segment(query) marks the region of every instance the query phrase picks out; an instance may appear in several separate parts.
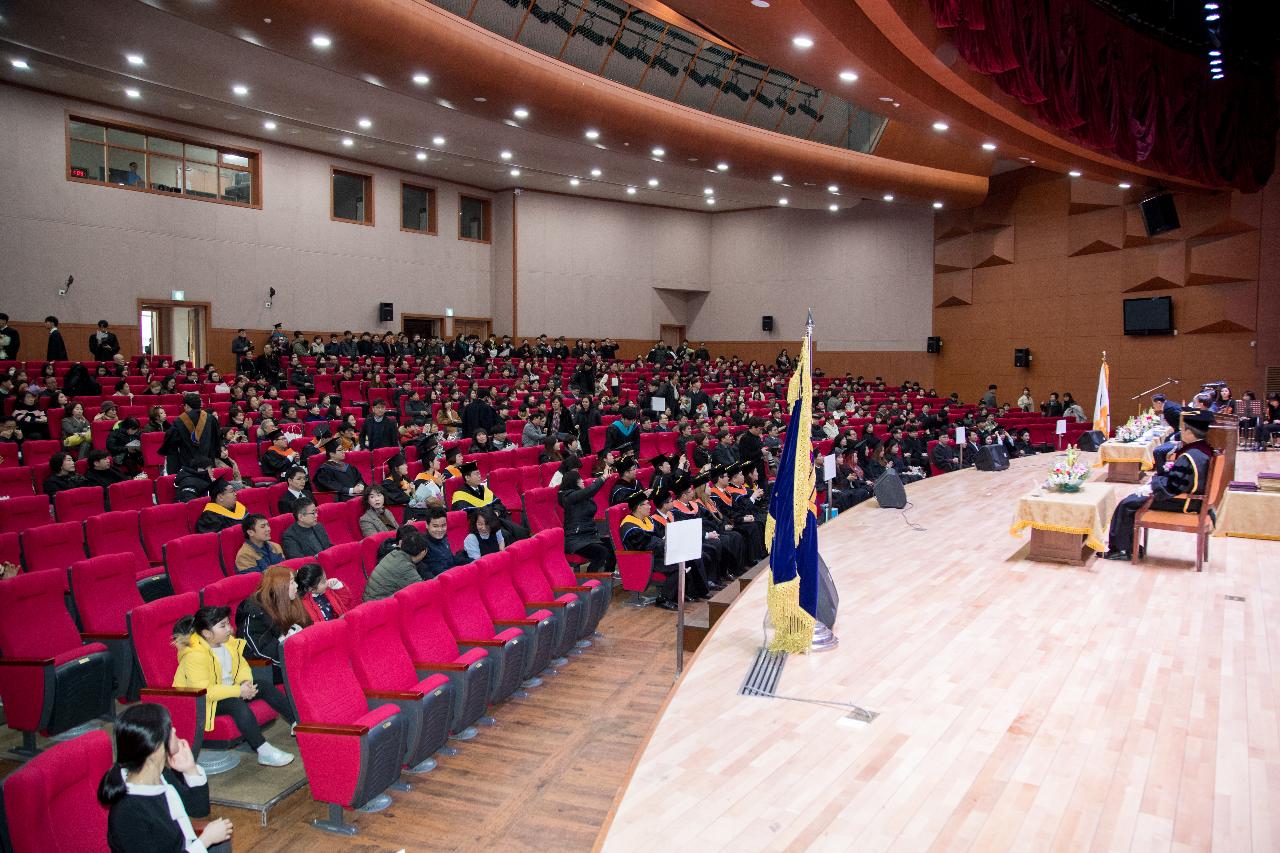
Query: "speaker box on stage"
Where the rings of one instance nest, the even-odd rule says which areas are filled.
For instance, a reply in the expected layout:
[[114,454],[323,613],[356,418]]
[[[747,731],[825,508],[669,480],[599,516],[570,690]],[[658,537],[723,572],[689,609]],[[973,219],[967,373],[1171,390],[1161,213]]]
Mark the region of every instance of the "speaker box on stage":
[[1104,432],[1097,430],[1092,430],[1081,435],[1078,441],[1078,446],[1080,450],[1090,452],[1096,452],[1106,440],[1106,436]]
[[975,465],[978,470],[985,471],[1001,471],[1009,469],[1009,461],[1006,449],[1003,445],[986,445],[981,448],[976,458]]
[[872,487],[874,496],[880,508],[889,508],[900,509],[908,505],[904,486],[896,471],[889,469],[876,480]]
[[820,553],[818,559],[818,582],[817,619],[829,628],[834,628],[838,612],[839,602],[839,595],[829,569]]

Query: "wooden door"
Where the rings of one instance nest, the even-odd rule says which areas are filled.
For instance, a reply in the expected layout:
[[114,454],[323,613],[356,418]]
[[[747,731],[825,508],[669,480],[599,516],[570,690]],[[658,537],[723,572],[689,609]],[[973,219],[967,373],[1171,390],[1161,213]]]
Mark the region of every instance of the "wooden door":
[[416,334],[421,335],[425,340],[434,337],[443,337],[443,318],[438,316],[418,315],[410,315],[402,314],[402,331],[411,337]]
[[673,348],[677,347],[686,340],[685,334],[686,328],[684,325],[660,324],[660,338],[663,343]]
[[467,318],[455,317],[453,323],[453,332],[455,336],[460,334],[465,337],[474,335],[483,340],[487,339],[490,334],[491,320],[487,318]]

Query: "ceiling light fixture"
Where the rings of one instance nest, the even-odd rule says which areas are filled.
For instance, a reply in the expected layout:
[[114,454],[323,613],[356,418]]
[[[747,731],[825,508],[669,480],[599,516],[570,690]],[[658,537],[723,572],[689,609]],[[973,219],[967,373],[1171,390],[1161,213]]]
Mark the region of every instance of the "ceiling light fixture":
[[789,202],[786,197],[778,198],[778,204],[781,206],[787,206]]
[[358,121],[358,126],[363,129],[367,129],[371,128],[372,124],[371,120],[367,118],[360,118]]
[[716,170],[723,172],[729,170],[729,164],[721,162],[716,165]]
[[1206,22],[1212,22],[1216,21],[1220,19],[1220,15],[1216,12],[1211,12],[1205,16]]
[[510,177],[519,177],[521,174],[521,170],[517,168],[513,168],[509,171]]
[[1211,57],[1221,57],[1221,51],[1216,49],[1208,51],[1208,55]]
[[11,60],[11,64],[14,69],[21,70],[29,70],[30,67],[27,61],[20,59]]
[[937,210],[942,209],[944,205],[942,201],[934,201],[932,204],[933,209]]
[[418,151],[415,156],[418,161],[424,161],[428,159],[428,154],[424,151]]
[[651,152],[654,157],[661,157],[665,156],[665,149],[661,147],[654,147]]
[[848,83],[856,82],[859,78],[857,73],[851,70],[840,71],[838,76],[841,81]]
[[880,96],[878,99],[880,102],[889,103],[893,102],[894,98],[887,96]]
[[812,38],[804,35],[800,35],[793,38],[792,42],[795,47],[801,49],[808,49],[813,47],[815,42]]
[[655,188],[659,186],[659,180],[656,178],[651,178],[647,180],[647,185],[652,188]]
[[935,121],[932,125],[933,129],[938,132],[945,132],[949,130],[949,126],[946,122],[940,121]]
[[328,36],[321,34],[312,36],[311,43],[315,48],[325,49],[331,47],[332,41]]
[[427,74],[421,73],[417,73],[412,76],[412,82],[419,86],[424,86],[430,84],[430,78]]
[[769,8],[770,4],[769,0],[751,0],[752,5],[758,8]]
[[828,207],[829,211],[834,213],[839,211],[840,207],[836,204],[832,204]]
[[592,129],[587,129],[583,135],[589,140],[595,140],[599,138],[600,134],[598,130]]
[[238,96],[245,96],[249,94],[249,88],[242,84],[236,84],[232,86],[232,92]]
[[894,201],[895,197],[893,194],[888,193],[883,195],[883,200],[886,202],[890,202]]
[[772,181],[776,183],[782,183],[785,177],[781,174],[774,174],[772,177]]
[[137,99],[141,97],[141,93],[138,89],[130,88],[126,88],[123,93],[128,97],[132,99]]
[[1223,78],[1225,77],[1224,73],[1219,72],[1211,75],[1212,79],[1217,80],[1225,79]]
[[580,185],[580,180],[577,178],[572,178],[568,181],[570,185],[576,187]]
[[827,186],[827,191],[831,193],[837,193],[839,189],[838,185],[832,184]]
[[354,140],[349,137],[345,137],[341,139],[341,144],[345,147],[352,147],[354,144]]
[[705,199],[706,205],[713,205],[716,203],[716,199],[713,197],[709,197]]
[[1220,57],[1218,58],[1211,58],[1209,62],[1210,66],[1221,65],[1223,61]]
[[138,54],[131,53],[125,55],[126,62],[133,66],[141,66],[145,65],[145,61],[144,57]]
[[442,136],[435,136],[432,140],[432,144],[438,147],[446,145],[446,138]]
[[636,187],[632,186],[628,186],[626,189],[626,193],[629,195],[635,195],[637,191]]
[[277,123],[274,121],[268,120],[263,123],[264,130],[273,131],[277,129]]
[[522,107],[518,107],[512,111],[515,118],[523,120],[528,118],[529,114],[528,110]]
[[593,178],[597,178],[601,177],[602,173],[601,169],[597,168],[592,168],[590,173]]
[[994,142],[984,142],[981,147],[985,151],[991,152],[996,150],[997,146]]
[[510,160],[513,155],[510,151],[505,150],[500,152],[500,158],[503,160]]
[[479,103],[487,103],[487,98],[482,96],[473,97],[473,101]]
[[1082,171],[1073,169],[1068,172],[1068,175],[1072,178],[1078,178],[1082,176]]
[[1131,184],[1128,182],[1121,182],[1118,184],[1118,188],[1126,190],[1131,188]]
[[705,187],[703,191],[705,195],[709,196],[714,194],[714,188],[710,187]]

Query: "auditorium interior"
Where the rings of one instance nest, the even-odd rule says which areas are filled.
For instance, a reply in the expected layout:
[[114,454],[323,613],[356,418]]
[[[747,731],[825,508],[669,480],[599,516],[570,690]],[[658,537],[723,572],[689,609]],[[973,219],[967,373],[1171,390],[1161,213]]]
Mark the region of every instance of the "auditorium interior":
[[1280,44],[1270,3],[1215,0],[0,0],[0,851],[573,851],[1280,850],[1280,486],[1280,196],[1273,196]]

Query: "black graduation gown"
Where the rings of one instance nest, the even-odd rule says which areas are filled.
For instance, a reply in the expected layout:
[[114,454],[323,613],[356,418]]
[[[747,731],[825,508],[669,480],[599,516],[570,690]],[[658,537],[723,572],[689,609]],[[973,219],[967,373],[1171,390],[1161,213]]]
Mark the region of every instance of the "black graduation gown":
[[[1167,473],[1158,471],[1152,475],[1150,485],[1153,510],[1194,514],[1200,511],[1201,501],[1193,498],[1175,499],[1180,494],[1205,495],[1208,487],[1208,466],[1214,450],[1205,440],[1184,446]],[[1133,551],[1134,521],[1137,512],[1147,500],[1147,494],[1135,493],[1124,498],[1118,503],[1111,520],[1108,547],[1113,551]]]
[[184,468],[191,468],[190,462],[199,455],[216,461],[220,454],[219,424],[216,415],[212,412],[201,410],[193,417],[186,412],[172,421],[160,448],[160,453],[166,456],[166,471],[175,473]]
[[[619,527],[619,538],[625,550],[634,551],[649,551],[652,555],[653,563],[652,570],[664,574],[664,579],[660,587],[660,593],[663,599],[673,602],[678,596],[679,567],[668,567],[663,563],[665,525],[650,518],[652,530],[648,531],[634,522],[633,517],[627,516]],[[686,575],[686,598],[699,599],[705,598],[708,590],[700,574],[690,567]]]
[[345,501],[352,497],[349,490],[358,484],[363,485],[364,481],[362,476],[358,469],[347,463],[336,464],[331,461],[327,461],[318,468],[314,479],[316,488],[322,491],[329,491],[336,492],[336,501]]

